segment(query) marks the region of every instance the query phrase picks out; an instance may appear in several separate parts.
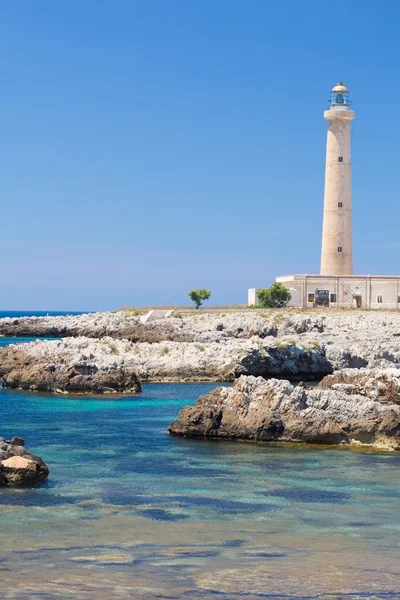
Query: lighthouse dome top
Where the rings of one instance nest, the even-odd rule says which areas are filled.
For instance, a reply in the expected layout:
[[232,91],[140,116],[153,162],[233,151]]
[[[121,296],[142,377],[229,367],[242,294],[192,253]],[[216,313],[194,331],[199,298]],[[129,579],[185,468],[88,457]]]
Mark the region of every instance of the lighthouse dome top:
[[347,87],[345,86],[344,86],[343,82],[339,81],[332,89],[332,92],[341,93],[348,93],[349,91]]
[[349,91],[347,87],[340,81],[333,87],[331,91],[330,104],[332,106],[338,106],[343,107],[350,106],[351,102],[349,96]]

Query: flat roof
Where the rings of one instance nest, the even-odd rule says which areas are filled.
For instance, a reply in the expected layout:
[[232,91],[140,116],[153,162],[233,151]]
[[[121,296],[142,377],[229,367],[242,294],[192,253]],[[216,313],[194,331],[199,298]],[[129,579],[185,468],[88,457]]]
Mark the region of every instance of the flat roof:
[[276,279],[290,278],[295,279],[311,278],[326,279],[365,279],[369,278],[376,279],[400,279],[400,275],[373,275],[375,274],[361,275],[356,274],[350,275],[331,275],[309,274],[294,274],[290,275],[285,275],[277,276]]

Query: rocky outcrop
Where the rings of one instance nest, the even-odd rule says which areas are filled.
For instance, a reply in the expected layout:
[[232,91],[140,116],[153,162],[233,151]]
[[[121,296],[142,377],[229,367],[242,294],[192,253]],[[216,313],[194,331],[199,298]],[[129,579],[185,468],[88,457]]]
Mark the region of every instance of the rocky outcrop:
[[378,401],[383,404],[395,404],[400,405],[400,369],[395,368],[379,369],[363,369],[344,369],[326,377],[319,383],[318,389],[341,391],[349,395],[357,395],[366,397]]
[[320,310],[303,312],[290,309],[281,310],[229,312],[225,313],[173,313],[168,317],[143,324],[136,312],[127,310],[113,313],[102,313],[57,317],[33,317],[17,319],[0,319],[0,335],[39,337],[86,337],[98,339],[111,338],[130,341],[140,344],[158,344],[173,342],[206,345],[231,341],[257,340],[271,346],[273,337],[280,345],[295,345],[306,348],[316,344],[324,348],[326,358],[333,370],[348,368],[383,368],[400,364],[400,313],[385,311]]
[[30,486],[42,483],[47,477],[49,473],[49,469],[42,459],[28,452],[24,444],[24,439],[15,436],[10,442],[0,437],[0,486]]
[[131,311],[123,311],[63,317],[0,319],[0,332],[19,335],[66,336],[61,342],[33,344],[29,349],[21,346],[18,350],[0,350],[0,374],[5,386],[36,390],[85,393],[130,392],[139,389],[135,376],[144,381],[231,381],[240,374],[291,379],[319,379],[334,371],[352,368],[385,368],[400,365],[400,314],[362,311],[334,311],[300,314],[288,310],[262,311],[253,311],[217,314],[199,312],[195,315],[174,313],[168,317],[145,323]]
[[54,316],[38,317],[6,318],[0,319],[0,335],[14,337],[40,337],[51,338],[84,336],[98,338],[108,335],[125,327],[132,327],[139,323],[139,317],[127,311],[123,313],[91,313],[79,315]]
[[[365,445],[394,450],[400,450],[400,406],[389,399],[389,394],[379,394],[374,398],[355,393],[345,387],[335,388],[328,383],[314,389],[309,389],[301,385],[294,387],[287,381],[273,379],[267,380],[260,377],[247,376],[237,379],[232,388],[218,388],[198,399],[195,405],[181,410],[177,419],[169,426],[169,432],[174,435],[197,437],[252,440],[250,441],[332,444]],[[396,377],[393,372],[386,381],[391,382]]]
[[122,327],[110,333],[110,337],[117,339],[123,339],[134,342],[143,343],[157,343],[165,341],[190,342],[195,341],[195,333],[190,331],[181,330],[175,326],[174,319],[167,318],[158,321],[143,324],[139,323],[129,326]]
[[[0,378],[4,388],[20,389],[35,391],[65,393],[92,393],[96,394],[109,393],[135,393],[141,391],[141,385],[134,369],[115,356],[116,347],[111,343],[107,345],[97,345],[91,340],[86,345],[79,344],[79,337],[78,343],[68,348],[68,340],[62,341],[36,342],[29,344],[11,345],[0,349]],[[93,352],[88,348],[91,344]]]
[[183,316],[173,314],[168,317],[142,323],[139,316],[128,310],[111,313],[92,313],[80,315],[44,317],[4,318],[0,320],[0,335],[20,337],[41,337],[48,338],[71,337],[90,337],[94,338],[111,337],[118,339],[126,339],[133,342],[156,343],[161,341],[198,342],[210,342],[230,338],[247,339],[255,335],[261,338],[277,335],[277,327],[273,321],[273,316],[267,318],[257,314],[203,314]]
[[280,377],[318,379],[331,372],[331,367],[326,358],[324,348],[313,346],[306,348],[290,344],[277,343],[274,338],[215,342],[205,344],[172,342],[135,344],[110,338],[95,340],[88,338],[67,338],[60,341],[37,341],[32,343],[10,345],[0,349],[0,378],[5,387],[18,388],[35,391],[89,393],[131,392],[140,391],[140,381],[230,381],[242,374]]
[[275,341],[268,343],[257,340],[250,345],[245,355],[241,358],[240,363],[235,370],[235,377],[242,375],[251,375],[269,377],[289,378],[293,381],[305,378],[309,380],[319,380],[327,374],[332,372],[332,366],[326,357],[325,348],[319,344],[307,346],[300,345],[292,341],[287,342]]

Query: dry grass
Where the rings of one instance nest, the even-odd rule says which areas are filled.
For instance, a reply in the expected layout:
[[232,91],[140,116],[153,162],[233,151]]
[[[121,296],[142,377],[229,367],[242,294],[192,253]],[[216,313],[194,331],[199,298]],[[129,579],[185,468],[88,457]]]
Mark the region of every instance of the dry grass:
[[287,319],[291,316],[296,315],[326,317],[333,314],[340,314],[347,313],[355,315],[362,315],[369,312],[376,312],[384,314],[399,313],[400,309],[372,309],[362,308],[356,309],[350,306],[342,307],[313,307],[309,308],[293,307],[287,307],[278,309],[258,308],[250,308],[245,305],[230,305],[222,306],[200,307],[198,310],[191,306],[162,306],[132,307],[125,307],[119,308],[113,311],[115,313],[120,312],[124,312],[134,316],[144,315],[151,310],[172,310],[176,315],[186,316],[210,314],[221,316],[238,313],[243,314],[256,314],[266,318],[272,317],[277,320]]

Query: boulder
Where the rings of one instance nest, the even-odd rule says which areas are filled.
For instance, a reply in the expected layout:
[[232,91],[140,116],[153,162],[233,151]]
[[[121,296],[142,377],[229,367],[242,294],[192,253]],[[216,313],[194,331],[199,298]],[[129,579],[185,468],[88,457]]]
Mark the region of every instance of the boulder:
[[14,441],[23,442],[22,438],[17,437],[8,442],[4,439],[3,448],[0,452],[0,485],[7,486],[29,486],[36,485],[45,481],[49,473],[49,469],[42,459],[28,452],[24,445],[20,443],[15,444]]
[[17,436],[14,436],[11,440],[11,445],[18,446],[24,446],[25,444],[25,440]]
[[1,469],[3,480],[6,481],[8,486],[24,486],[36,484],[37,473],[36,468],[36,464],[34,461],[22,456],[14,456],[1,462]]

